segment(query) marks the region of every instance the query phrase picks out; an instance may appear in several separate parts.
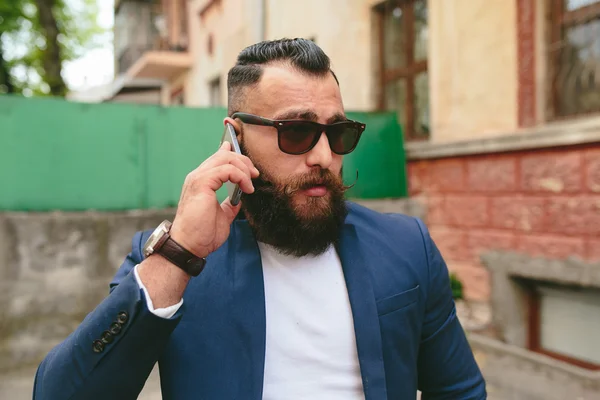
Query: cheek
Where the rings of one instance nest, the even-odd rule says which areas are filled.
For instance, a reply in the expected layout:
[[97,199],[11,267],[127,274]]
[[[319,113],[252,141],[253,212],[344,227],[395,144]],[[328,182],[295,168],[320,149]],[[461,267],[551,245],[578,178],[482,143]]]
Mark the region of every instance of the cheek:
[[275,161],[271,164],[274,173],[280,181],[284,182],[289,180],[289,177],[301,174],[305,174],[308,172],[304,158],[301,156],[286,155],[285,153],[279,152],[278,156],[273,160]]
[[341,170],[343,163],[343,156],[338,155],[334,154],[330,168],[331,172],[335,174],[339,174]]

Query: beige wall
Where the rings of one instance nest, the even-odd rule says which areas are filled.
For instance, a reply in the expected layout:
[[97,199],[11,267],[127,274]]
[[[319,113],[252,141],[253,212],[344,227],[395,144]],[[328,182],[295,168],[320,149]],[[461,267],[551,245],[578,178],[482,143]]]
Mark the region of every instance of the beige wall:
[[151,90],[140,92],[135,92],[119,94],[107,102],[118,103],[125,103],[148,104],[162,104],[161,100],[162,93],[160,89]]
[[[266,39],[275,39],[285,37],[314,37],[316,41],[332,59],[332,67],[339,79],[346,109],[351,110],[373,110],[375,105],[374,82],[374,56],[371,52],[372,30],[370,4],[378,2],[371,0],[332,0],[325,2],[318,0],[305,0],[300,6],[298,2],[286,0],[267,0],[265,12],[266,18],[265,31]],[[222,0],[221,5],[214,6],[205,14],[205,18],[201,21],[198,13],[207,4],[208,0],[198,0],[190,2],[191,49],[195,64],[190,74],[189,85],[195,89],[186,91],[188,104],[192,106],[207,106],[209,101],[208,82],[217,76],[221,77],[223,99],[222,103],[226,106],[226,75],[230,67],[234,65],[238,53],[245,47],[260,40],[259,13],[261,0]],[[213,34],[214,54],[209,56],[206,49],[209,34]]]
[[430,28],[429,59],[430,93],[432,124],[432,142],[440,142],[495,135],[514,132],[517,126],[516,1],[500,0],[454,0],[430,1]]
[[162,87],[160,96],[161,100],[161,104],[166,106],[171,105],[171,96],[173,92],[178,89],[183,87],[183,93],[186,105],[192,106],[189,101],[194,98],[193,87],[190,83],[192,81],[192,77],[190,72],[185,72],[175,78],[171,81],[164,84]]
[[[190,48],[194,62],[194,66],[190,72],[188,96],[186,100],[189,106],[209,106],[209,82],[220,76],[221,81],[222,105],[225,106],[227,101],[226,84],[226,76],[230,67],[234,65],[238,53],[245,47],[253,42],[251,32],[251,25],[254,19],[245,18],[253,8],[251,3],[257,0],[224,0],[219,4],[211,7],[201,21],[199,13],[208,2],[207,0],[196,0],[189,3],[190,12],[191,44]],[[207,49],[209,35],[213,35],[213,54],[209,55]]]
[[374,78],[375,72],[376,47],[372,45],[373,40],[372,29],[372,14],[371,5],[379,2],[371,0],[304,0],[301,7],[298,2],[270,0],[268,4],[268,20],[267,33],[268,39],[287,37],[314,37],[316,42],[331,58],[332,66],[339,80],[346,110],[373,110],[376,104],[375,97],[376,82]]
[[[443,142],[510,133],[517,129],[516,0],[429,0],[429,64],[432,142]],[[346,110],[374,110],[376,103],[376,49],[372,6],[381,1],[375,0],[305,0],[301,3],[289,0],[266,0],[266,17],[265,32],[267,40],[285,37],[314,37],[316,41],[332,59],[332,67],[339,78]],[[202,21],[198,13],[210,0],[191,0],[189,6],[190,48],[195,64],[186,79],[186,103],[191,106],[207,106],[209,102],[208,83],[218,75],[221,79],[222,106],[227,104],[226,75],[242,48],[260,40],[260,0],[224,0],[209,9]],[[213,35],[214,54],[208,56],[207,47],[209,33]]]

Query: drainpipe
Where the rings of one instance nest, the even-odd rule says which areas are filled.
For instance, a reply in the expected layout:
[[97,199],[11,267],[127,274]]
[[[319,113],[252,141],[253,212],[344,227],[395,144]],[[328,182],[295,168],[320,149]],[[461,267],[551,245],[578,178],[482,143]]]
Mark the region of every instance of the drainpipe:
[[258,41],[262,41],[266,40],[266,14],[267,0],[257,0],[258,4]]

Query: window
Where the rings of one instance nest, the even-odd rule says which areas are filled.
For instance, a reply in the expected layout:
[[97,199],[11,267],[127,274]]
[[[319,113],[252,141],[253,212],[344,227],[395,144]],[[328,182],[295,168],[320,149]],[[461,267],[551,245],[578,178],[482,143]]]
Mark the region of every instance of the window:
[[221,88],[220,77],[217,77],[209,82],[209,105],[213,107],[222,106],[221,92]]
[[380,86],[378,108],[382,110],[397,111],[399,121],[407,139],[427,139],[430,133],[429,124],[429,84],[427,66],[428,44],[428,13],[426,0],[389,0],[375,8],[378,27],[379,61],[379,70]]
[[553,116],[558,118],[600,112],[600,0],[549,0],[551,5],[551,34],[550,57],[551,97],[550,102]]
[[179,105],[185,105],[184,91],[184,87],[179,87],[181,88],[176,89],[171,92],[171,104],[172,106]]
[[597,341],[600,336],[600,289],[577,289],[564,286],[549,285],[537,285],[532,294],[530,306],[530,349],[585,368],[600,370],[600,346]]

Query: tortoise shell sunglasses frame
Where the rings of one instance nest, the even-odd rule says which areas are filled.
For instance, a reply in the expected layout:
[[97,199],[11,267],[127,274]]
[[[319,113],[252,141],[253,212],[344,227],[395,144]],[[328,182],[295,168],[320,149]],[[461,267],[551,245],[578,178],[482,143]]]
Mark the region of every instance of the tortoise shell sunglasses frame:
[[313,121],[303,120],[272,120],[252,114],[237,112],[231,115],[231,119],[238,119],[247,124],[253,125],[275,127],[278,133],[278,145],[280,150],[286,154],[299,155],[309,152],[318,142],[323,132],[325,133],[328,139],[331,150],[338,155],[343,155],[351,153],[356,147],[366,127],[364,123],[351,120],[347,120],[328,124],[321,124]]

